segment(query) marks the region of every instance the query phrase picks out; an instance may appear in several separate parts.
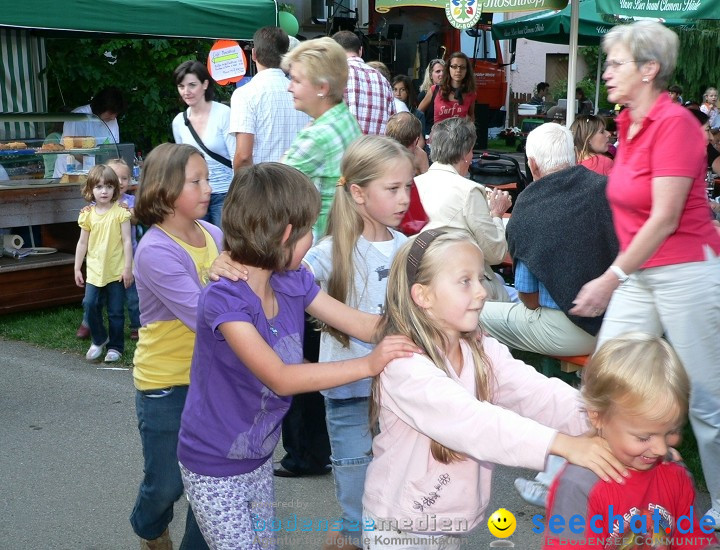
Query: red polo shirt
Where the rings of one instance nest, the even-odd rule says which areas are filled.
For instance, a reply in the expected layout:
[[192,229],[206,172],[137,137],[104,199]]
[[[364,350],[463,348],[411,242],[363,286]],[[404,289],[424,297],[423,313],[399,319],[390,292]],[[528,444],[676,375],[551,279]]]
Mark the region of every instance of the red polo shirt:
[[706,166],[706,148],[702,130],[693,116],[684,107],[672,102],[664,92],[659,97],[644,121],[642,127],[632,140],[626,139],[630,123],[630,113],[626,110],[619,115],[617,121],[619,141],[618,153],[608,180],[607,193],[621,250],[626,250],[633,238],[649,217],[652,205],[652,179],[656,177],[690,177],[693,182],[677,229],[641,267],[646,268],[705,260],[704,246],[709,246],[716,254],[720,254],[720,237],[711,222],[705,186]]

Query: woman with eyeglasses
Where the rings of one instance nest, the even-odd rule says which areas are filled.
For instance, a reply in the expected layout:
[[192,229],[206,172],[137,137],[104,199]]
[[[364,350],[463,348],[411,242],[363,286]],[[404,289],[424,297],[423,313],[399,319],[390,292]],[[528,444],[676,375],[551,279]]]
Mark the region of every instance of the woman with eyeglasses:
[[689,416],[695,434],[712,507],[707,513],[720,523],[720,324],[720,236],[708,214],[706,190],[706,142],[699,124],[688,110],[672,102],[665,91],[677,61],[678,36],[658,22],[640,21],[632,24],[616,26],[602,39],[607,61],[604,74],[610,102],[628,106],[617,118],[619,146],[608,181],[607,192],[621,251],[606,273],[584,285],[569,313],[588,317],[599,316],[607,308],[598,338],[598,347],[611,338],[636,330],[667,338],[681,359],[691,382]]
[[608,176],[613,165],[613,160],[607,156],[610,132],[607,131],[604,120],[600,117],[592,115],[584,115],[575,119],[570,128],[573,137],[577,163],[603,176]]
[[425,96],[418,107],[421,111],[425,111],[432,103],[434,115],[433,119],[434,123],[450,118],[468,118],[474,122],[474,108],[476,95],[474,74],[468,57],[463,52],[456,52],[451,55],[441,84],[432,86],[429,93]]
[[[439,58],[431,60],[425,72],[424,79],[420,86],[420,91],[417,98],[418,104],[422,102],[425,97],[430,93],[431,97],[433,93],[430,89],[434,86],[438,86],[442,83],[445,72],[446,65],[444,60]],[[433,101],[430,101],[427,108],[421,111],[424,115],[425,119],[423,132],[426,137],[430,134],[434,122]]]

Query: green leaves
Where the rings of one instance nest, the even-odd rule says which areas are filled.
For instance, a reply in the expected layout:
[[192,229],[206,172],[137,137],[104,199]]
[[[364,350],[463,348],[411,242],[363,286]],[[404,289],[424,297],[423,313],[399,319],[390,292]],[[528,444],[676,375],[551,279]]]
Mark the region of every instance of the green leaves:
[[701,103],[703,93],[707,87],[716,87],[720,81],[720,21],[698,21],[695,28],[679,33],[680,45],[676,73],[670,83],[678,83],[684,90],[683,96],[684,100],[694,100]]

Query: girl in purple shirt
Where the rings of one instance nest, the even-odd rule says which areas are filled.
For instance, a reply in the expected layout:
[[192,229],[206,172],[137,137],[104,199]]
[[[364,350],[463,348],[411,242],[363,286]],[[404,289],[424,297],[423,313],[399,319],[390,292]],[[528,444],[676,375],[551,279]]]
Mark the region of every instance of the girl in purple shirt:
[[280,435],[281,420],[289,408],[291,394],[315,391],[345,384],[379,373],[392,358],[409,356],[416,347],[405,338],[395,336],[384,339],[368,356],[342,362],[302,364],[303,311],[348,334],[363,341],[372,341],[378,317],[351,309],[320,290],[311,274],[299,265],[312,242],[311,228],[320,210],[320,195],[311,181],[298,170],[278,163],[261,163],[241,170],[233,180],[223,210],[224,246],[233,261],[242,263],[248,270],[247,281],[220,280],[203,289],[198,306],[197,335],[191,371],[191,383],[181,422],[178,455],[185,488],[202,532],[210,548],[275,549],[274,534],[271,529],[273,518],[273,478],[271,457]]

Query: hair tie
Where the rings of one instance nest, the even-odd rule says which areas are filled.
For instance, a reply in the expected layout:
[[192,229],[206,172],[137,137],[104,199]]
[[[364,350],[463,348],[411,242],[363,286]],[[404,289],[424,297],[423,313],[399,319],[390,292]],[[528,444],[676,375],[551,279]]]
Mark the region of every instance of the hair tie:
[[336,185],[336,187],[343,187],[345,186],[347,182],[345,177],[344,176],[340,176]]
[[406,270],[410,289],[415,282],[418,268],[425,252],[431,243],[438,237],[447,232],[435,230],[427,230],[417,235],[412,245],[407,259]]

